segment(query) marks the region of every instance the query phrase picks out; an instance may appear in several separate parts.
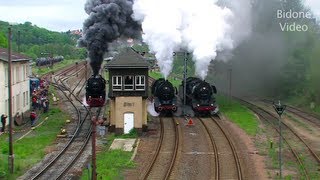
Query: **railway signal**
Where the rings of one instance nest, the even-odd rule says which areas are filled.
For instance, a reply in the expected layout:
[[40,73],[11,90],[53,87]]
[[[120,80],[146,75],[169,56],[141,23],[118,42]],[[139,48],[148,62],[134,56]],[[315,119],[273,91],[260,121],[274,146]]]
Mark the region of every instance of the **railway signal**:
[[279,171],[280,179],[282,179],[282,155],[281,151],[282,143],[282,131],[281,124],[282,124],[281,120],[281,116],[283,113],[286,107],[286,105],[281,104],[280,100],[279,99],[278,104],[274,103],[273,102],[273,106],[275,110],[279,116],[279,133],[280,131],[279,140]]

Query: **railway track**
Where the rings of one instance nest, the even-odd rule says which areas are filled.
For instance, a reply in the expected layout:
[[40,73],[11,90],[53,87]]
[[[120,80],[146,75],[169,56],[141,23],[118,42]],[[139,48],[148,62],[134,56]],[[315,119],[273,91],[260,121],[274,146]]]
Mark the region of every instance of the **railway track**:
[[239,180],[243,179],[243,174],[241,168],[240,160],[238,155],[234,144],[231,139],[229,134],[226,131],[221,125],[218,121],[221,121],[220,117],[213,116],[209,118],[199,118],[199,119],[209,135],[214,148],[215,160],[215,179],[239,179]]
[[138,179],[169,179],[170,176],[172,172],[173,167],[175,163],[177,155],[179,148],[179,139],[180,133],[179,126],[175,119],[173,118],[164,118],[160,117],[160,127],[161,125],[160,136],[159,141],[154,155],[151,163],[144,174]]
[[[81,110],[80,109],[82,103],[78,100],[79,105],[72,101],[71,97],[65,91],[67,90],[73,96],[77,99],[76,95],[73,94],[67,86],[61,83],[61,77],[59,76],[55,83],[52,83],[55,87],[61,91],[71,104],[74,108],[74,109],[77,114],[77,121],[76,126],[74,131],[63,147],[37,174],[30,179],[61,179],[65,175],[68,170],[73,164],[80,156],[89,141],[92,129],[90,118],[92,116],[90,111],[86,108]],[[88,119],[89,116],[89,121]]]
[[[68,170],[70,169],[82,154],[90,139],[92,131],[93,131],[91,122],[91,118],[95,113],[92,112],[84,106],[78,96],[72,92],[71,88],[64,84],[62,84],[61,78],[67,75],[67,72],[71,73],[73,71],[71,67],[66,70],[61,72],[54,78],[53,78],[55,82],[52,82],[52,85],[56,88],[60,90],[73,108],[73,111],[76,116],[77,121],[69,125],[69,132],[73,132],[68,135],[68,139],[62,140],[61,144],[58,148],[59,150],[53,153],[41,163],[34,168],[30,170],[29,176],[23,177],[23,179],[60,179],[71,178],[71,176],[67,175]],[[100,110],[96,112],[97,117],[101,111],[101,107]],[[77,101],[73,101],[70,96],[72,96]]]
[[[289,149],[294,156],[299,165],[299,168],[301,168],[302,173],[305,179],[310,179],[310,172],[306,169],[305,162],[306,160],[302,159],[302,155],[306,155],[308,151],[315,162],[316,164],[320,165],[319,157],[315,152],[305,140],[299,136],[299,134],[292,129],[292,128],[282,121],[282,125],[286,128],[283,129],[282,138]],[[280,131],[277,124],[278,123],[278,119],[275,115],[264,109],[250,102],[241,99],[237,99],[240,101],[245,105],[255,112],[257,114],[269,124],[270,124],[273,129],[280,135]],[[307,151],[301,148],[297,148],[297,142],[299,142],[303,144],[307,149]],[[296,138],[297,140],[298,141],[293,141],[292,138]]]
[[[320,128],[320,126],[317,121],[319,121],[315,116],[307,114],[307,113],[300,110],[291,106],[287,106],[286,110],[306,120],[310,122],[314,125]],[[285,125],[286,129],[287,128],[305,145],[308,149],[317,162],[320,167],[320,159],[319,155],[317,155],[316,151],[300,136],[296,131],[284,122],[281,123]],[[271,113],[276,120],[277,117],[275,116]],[[269,104],[271,103],[269,102],[268,102]],[[264,102],[266,102],[265,100]]]
[[[315,126],[319,128],[320,128],[320,118],[316,115],[309,113],[295,107],[288,105],[286,107],[286,111],[287,111],[305,120],[310,122],[311,123]],[[267,104],[272,105],[273,103],[273,101],[264,99],[262,101]]]

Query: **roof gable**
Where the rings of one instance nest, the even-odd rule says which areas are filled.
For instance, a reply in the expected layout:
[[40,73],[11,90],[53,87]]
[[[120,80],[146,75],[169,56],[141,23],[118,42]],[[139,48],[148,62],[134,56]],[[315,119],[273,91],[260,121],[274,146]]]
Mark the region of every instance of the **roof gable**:
[[136,52],[131,48],[126,48],[118,55],[109,62],[106,66],[108,69],[111,68],[147,68],[149,67],[149,63],[139,54]]

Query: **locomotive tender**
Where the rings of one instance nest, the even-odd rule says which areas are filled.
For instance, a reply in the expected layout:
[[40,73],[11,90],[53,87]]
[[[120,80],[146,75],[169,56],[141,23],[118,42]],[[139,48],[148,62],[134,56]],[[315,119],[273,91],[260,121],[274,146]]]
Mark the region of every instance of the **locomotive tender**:
[[[216,103],[215,97],[212,95],[217,93],[216,87],[212,85],[211,85],[207,82],[195,77],[188,77],[186,80],[186,104],[190,106],[197,116],[198,115],[213,115],[218,113],[219,109]],[[181,87],[181,89],[183,89],[184,83],[183,81]],[[180,93],[181,96],[183,96],[183,93]]]
[[169,81],[164,79],[165,78],[161,78],[153,82],[151,89],[151,92],[154,97],[154,107],[156,112],[161,113],[169,113],[176,112],[177,110],[177,100],[176,95],[177,91]]
[[105,102],[106,94],[106,80],[100,75],[95,75],[97,76],[92,75],[87,81],[86,88],[86,100],[87,104],[91,107],[100,107],[104,106]]

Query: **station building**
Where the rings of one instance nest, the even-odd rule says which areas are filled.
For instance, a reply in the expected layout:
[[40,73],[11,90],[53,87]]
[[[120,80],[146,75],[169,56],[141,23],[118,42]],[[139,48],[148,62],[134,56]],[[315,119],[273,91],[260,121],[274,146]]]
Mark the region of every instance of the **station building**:
[[113,131],[117,134],[128,133],[133,127],[140,133],[147,129],[147,110],[148,86],[148,75],[149,63],[145,61],[143,57],[132,49],[128,48],[121,52],[118,56],[114,57],[110,62],[106,64],[106,68],[109,72],[109,92],[108,97],[110,98],[109,102],[110,110],[110,126],[109,130]]
[[[30,64],[29,62],[31,59],[21,54],[12,52],[11,58],[12,62],[11,70],[12,96],[12,116],[15,116],[18,112],[20,115],[25,112],[29,110],[30,106],[30,93],[29,76],[31,72],[30,68]],[[0,116],[4,114],[8,115],[9,111],[8,106],[8,49],[0,48],[0,85],[1,89],[0,94]],[[7,123],[10,121],[7,119]]]

